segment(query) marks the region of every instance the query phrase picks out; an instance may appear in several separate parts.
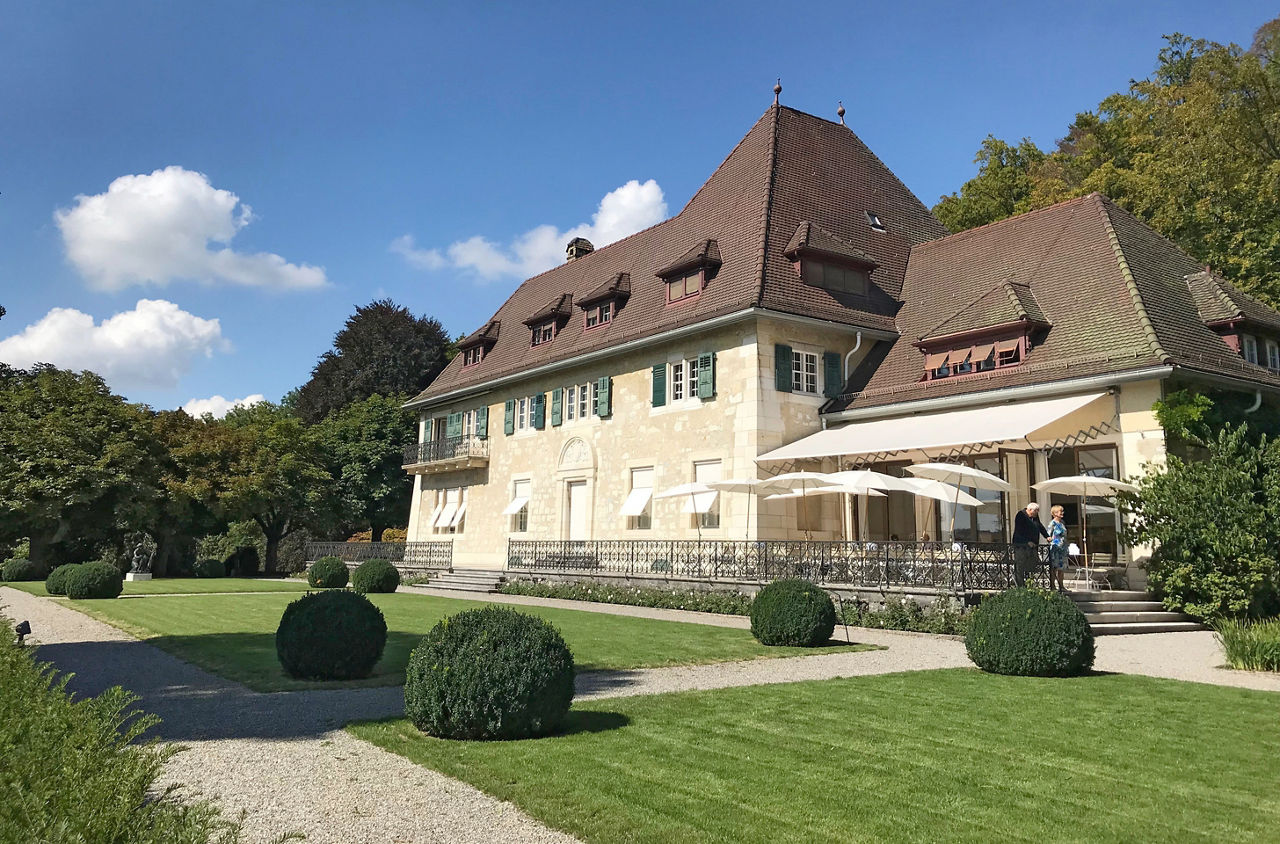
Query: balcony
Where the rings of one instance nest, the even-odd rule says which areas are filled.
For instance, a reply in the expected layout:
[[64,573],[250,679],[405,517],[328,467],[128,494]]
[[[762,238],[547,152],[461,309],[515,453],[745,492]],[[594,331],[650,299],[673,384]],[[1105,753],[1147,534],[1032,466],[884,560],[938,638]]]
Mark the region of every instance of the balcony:
[[489,444],[487,439],[471,436],[460,436],[439,439],[407,446],[404,451],[403,468],[412,474],[430,474],[484,467],[489,463]]

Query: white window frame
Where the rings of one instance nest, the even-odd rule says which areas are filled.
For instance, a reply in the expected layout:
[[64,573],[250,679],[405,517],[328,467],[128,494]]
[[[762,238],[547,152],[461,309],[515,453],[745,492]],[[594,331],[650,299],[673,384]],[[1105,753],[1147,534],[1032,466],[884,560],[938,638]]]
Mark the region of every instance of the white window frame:
[[[820,357],[819,353],[792,347],[792,392],[803,395],[821,395],[822,390],[821,377]],[[810,389],[809,376],[813,376]],[[811,362],[813,371],[808,368]]]
[[1241,343],[1242,355],[1247,362],[1255,364],[1259,364],[1257,338],[1250,334],[1241,334]]
[[516,400],[516,431],[520,432],[532,429],[532,397],[521,397]]
[[1280,372],[1280,343],[1270,339],[1266,339],[1264,344],[1266,353],[1266,367],[1274,372]]
[[[646,500],[643,511],[637,515],[628,515],[624,517],[627,519],[626,530],[652,530],[652,493],[655,476],[655,466],[643,466],[641,467],[634,467],[629,470],[629,478],[630,482],[629,495],[634,494],[637,489],[646,489],[650,491],[648,500]],[[638,485],[636,480],[647,481],[648,486]]]
[[512,505],[516,500],[524,498],[523,506],[514,512],[508,513],[509,519],[509,531],[513,533],[528,533],[529,502],[531,498],[531,479],[514,479],[512,486]]
[[[693,510],[693,526],[702,530],[717,529],[721,526],[720,504],[721,496],[717,493],[705,493],[693,496],[689,502]],[[723,461],[718,459],[693,461],[693,482],[707,482],[723,479]],[[702,495],[711,498],[709,503],[701,502]]]
[[670,362],[667,367],[667,405],[698,399],[698,364],[699,356],[695,356]]

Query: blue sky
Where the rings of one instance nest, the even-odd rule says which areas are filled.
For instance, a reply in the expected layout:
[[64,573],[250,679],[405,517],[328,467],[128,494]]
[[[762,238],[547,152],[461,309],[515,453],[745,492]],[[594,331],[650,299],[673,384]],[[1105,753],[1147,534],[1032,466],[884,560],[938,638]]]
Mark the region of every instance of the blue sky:
[[1148,72],[1167,31],[1244,44],[1274,12],[1258,2],[1056,3],[1029,10],[1009,4],[897,3],[514,4],[9,2],[0,2],[0,49],[7,81],[0,89],[0,297],[0,358],[24,366],[27,356],[105,372],[115,391],[160,408],[218,396],[280,395],[301,383],[352,309],[382,295],[441,320],[451,333],[470,332],[493,312],[526,271],[553,259],[574,232],[603,241],[677,211],[771,102],[774,79],[782,76],[784,103],[832,119],[841,99],[851,126],[928,205],[973,174],[972,156],[986,133],[1052,144],[1075,114]]

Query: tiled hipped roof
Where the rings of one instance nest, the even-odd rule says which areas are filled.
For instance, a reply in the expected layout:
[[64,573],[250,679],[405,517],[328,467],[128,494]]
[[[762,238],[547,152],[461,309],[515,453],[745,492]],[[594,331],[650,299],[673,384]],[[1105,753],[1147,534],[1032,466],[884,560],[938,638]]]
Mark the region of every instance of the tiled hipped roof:
[[[548,363],[571,360],[584,354],[755,306],[891,332],[911,246],[947,233],[929,211],[847,127],[784,107],[769,108],[677,216],[522,282],[492,319],[517,326],[562,295],[573,295],[575,303],[588,300],[621,272],[629,275],[630,299],[611,322],[587,331],[580,320],[570,320],[551,342],[531,347],[527,330],[505,331],[481,362],[464,368],[454,360],[414,402],[419,402]],[[811,222],[874,261],[871,288],[865,297],[834,293],[804,284],[783,251],[802,220]],[[719,266],[699,296],[669,306],[659,273],[692,254],[704,262],[719,260]],[[888,229],[884,233],[871,230],[865,211],[874,211]]]
[[[1259,366],[1246,363],[1202,320],[1200,304],[1205,298],[1186,277],[1200,269],[1189,256],[1101,194],[1094,194],[929,242],[913,249],[902,293],[903,305],[897,320],[901,338],[892,344],[881,344],[851,376],[845,394],[828,409],[868,407],[1172,364],[1191,370],[1280,387],[1280,378]],[[1019,313],[1052,326],[1034,346],[1023,365],[967,377],[923,382],[923,355],[908,338],[937,336],[997,323]],[[1274,322],[1280,318],[1259,303]],[[972,303],[956,311],[954,302]]]
[[1211,325],[1238,322],[1250,323],[1274,330],[1280,330],[1280,315],[1262,302],[1240,291],[1224,279],[1206,269],[1186,276],[1186,281],[1204,322]]

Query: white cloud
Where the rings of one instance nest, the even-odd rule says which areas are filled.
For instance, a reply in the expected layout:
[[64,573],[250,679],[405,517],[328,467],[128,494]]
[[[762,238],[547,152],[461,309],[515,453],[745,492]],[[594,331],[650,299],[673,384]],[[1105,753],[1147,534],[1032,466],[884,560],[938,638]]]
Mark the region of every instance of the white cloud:
[[289,263],[277,254],[236,252],[228,245],[238,232],[254,219],[252,209],[231,192],[214,188],[203,174],[174,165],[147,175],[125,175],[114,180],[104,194],[77,196],[73,206],[54,213],[69,260],[93,287],[116,291],[135,284],[166,284],[179,279],[280,289],[316,288],[327,284],[323,268]]
[[96,324],[91,315],[69,308],[56,308],[17,334],[0,340],[0,360],[21,368],[42,362],[73,370],[91,370],[101,375],[117,390],[138,387],[172,388],[191,368],[195,360],[230,350],[230,343],[222,337],[219,320],[196,317],[169,301],[141,299],[132,310],[119,313]]
[[402,235],[390,244],[391,251],[402,256],[412,266],[427,270],[438,270],[451,267],[469,271],[483,282],[505,277],[530,277],[563,262],[565,245],[574,237],[585,237],[598,248],[662,221],[667,215],[667,208],[661,187],[651,179],[642,183],[633,179],[603,197],[590,223],[583,223],[561,232],[551,224],[540,225],[515,238],[505,247],[479,235],[452,244],[445,249],[417,247],[411,235]]
[[232,408],[240,406],[250,406],[266,400],[263,394],[253,394],[239,399],[227,399],[220,395],[216,395],[202,399],[191,399],[180,408],[190,416],[198,418],[207,413],[219,419],[223,418]]

